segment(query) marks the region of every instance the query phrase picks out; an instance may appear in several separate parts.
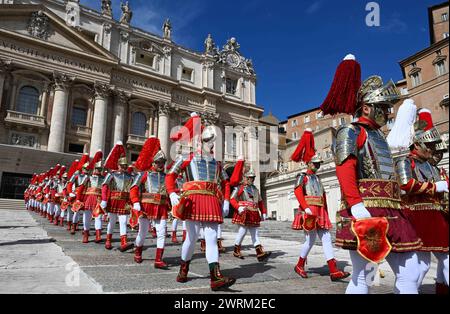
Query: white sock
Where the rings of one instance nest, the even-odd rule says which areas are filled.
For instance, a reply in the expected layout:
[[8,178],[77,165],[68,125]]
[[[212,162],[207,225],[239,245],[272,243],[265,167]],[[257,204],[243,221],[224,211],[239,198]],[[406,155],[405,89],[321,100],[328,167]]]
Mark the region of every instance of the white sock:
[[431,265],[431,253],[429,252],[417,252],[419,267],[420,274],[417,283],[418,289],[422,286],[424,278],[430,269]]
[[73,223],[75,224],[79,223],[80,213],[81,212],[78,212],[74,213],[72,220]]
[[83,226],[85,231],[90,231],[91,222],[92,218],[92,212],[88,210],[85,210],[83,214]]
[[218,244],[217,242],[218,238],[217,236],[218,232],[218,224],[216,223],[207,223],[204,227],[204,233],[206,244],[206,257],[208,264],[214,263],[218,263],[219,259]]
[[438,260],[437,271],[437,277],[436,282],[439,283],[443,284],[444,282],[448,287],[449,285],[449,253],[434,253],[434,254]]
[[166,231],[167,225],[167,221],[163,219],[161,220],[157,220],[155,221],[155,225],[157,233],[157,248],[160,249],[164,249],[165,245]]
[[95,218],[95,229],[98,230],[102,230],[102,223],[103,215],[99,215],[99,216]]
[[404,253],[390,253],[386,258],[386,260],[389,264],[396,276],[395,289],[398,294],[418,294],[418,285],[417,285],[420,275],[420,266],[418,256],[415,252],[406,252]]
[[204,229],[203,225],[201,223],[200,226],[199,234],[198,238],[202,240],[205,240]]
[[175,232],[177,231],[178,223],[178,219],[174,219],[172,223],[172,231]]
[[346,294],[369,294],[370,291],[367,279],[369,274],[371,271],[368,266],[369,262],[362,257],[355,251],[349,251],[352,265],[352,277],[348,285],[346,290]]
[[261,245],[261,243],[259,237],[259,232],[258,228],[252,227],[253,228],[249,228],[249,230],[252,240],[253,246],[256,247],[260,245]]
[[183,221],[183,231],[186,231],[187,230],[186,225],[186,221]]
[[300,257],[304,259],[309,255],[309,253],[314,245],[317,237],[317,232],[314,230],[315,231],[305,232],[305,241],[300,251]]
[[334,259],[334,254],[331,235],[328,230],[317,230],[318,235],[321,240],[323,248],[323,251],[327,262],[333,259]]
[[187,220],[186,225],[187,235],[182,247],[182,260],[186,262],[191,261],[192,257],[194,253],[195,247],[200,231],[201,226],[200,222],[188,221]]
[[135,243],[137,247],[141,247],[144,245],[149,229],[149,227],[150,223],[148,219],[143,217],[140,217],[139,220],[139,226],[138,235],[136,239],[136,243]]
[[241,246],[244,239],[248,231],[246,227],[240,226],[239,228],[235,242],[235,245]]
[[222,229],[220,223],[218,226],[217,237],[218,239],[222,239]]
[[60,206],[57,204],[55,204],[55,218],[58,218],[59,217],[61,213]]
[[120,215],[119,217],[120,235],[121,236],[126,236],[127,234],[127,233],[128,215]]
[[116,214],[111,214],[110,212],[109,216],[109,220],[107,228],[107,234],[108,234],[112,235],[114,231],[115,226],[118,219],[118,215]]

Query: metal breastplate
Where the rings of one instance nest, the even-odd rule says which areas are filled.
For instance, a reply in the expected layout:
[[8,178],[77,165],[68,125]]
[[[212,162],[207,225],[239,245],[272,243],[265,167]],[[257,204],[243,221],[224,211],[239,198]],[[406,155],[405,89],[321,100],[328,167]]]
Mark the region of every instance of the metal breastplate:
[[195,156],[187,168],[187,175],[188,181],[199,181],[212,182],[216,183],[218,180],[219,169],[217,161],[213,158],[206,158],[199,156]]
[[415,160],[415,167],[413,173],[414,179],[415,179],[421,182],[437,182],[441,181],[440,175],[439,171],[428,162],[421,162],[417,160]]
[[306,175],[307,179],[307,182],[304,187],[305,194],[308,196],[316,196],[320,197],[323,196],[324,192],[323,187],[319,178],[317,175],[309,174]]
[[90,187],[95,188],[101,188],[104,181],[104,177],[103,176],[93,175],[91,177],[90,175],[89,185]]
[[364,146],[358,153],[358,171],[359,179],[372,179],[393,180],[397,180],[393,157],[387,142],[381,132],[377,130],[366,129],[367,135],[367,140]]
[[122,192],[129,192],[132,186],[133,182],[133,177],[127,173],[123,172],[121,173],[117,172],[111,174],[112,178],[110,189],[113,191]]
[[58,183],[57,191],[59,194],[63,193],[64,189],[65,189],[67,184],[65,183],[59,182],[61,183]]
[[147,179],[145,183],[145,188],[147,193],[166,194],[165,178],[166,176],[164,172],[148,172],[147,175]]
[[242,194],[241,199],[242,201],[246,201],[250,202],[259,203],[260,199],[259,194],[259,190],[253,185],[251,186],[245,186],[244,190]]
[[86,182],[88,178],[89,177],[85,174],[79,174],[77,177],[77,179],[75,183],[76,183],[76,186],[80,186],[86,183]]

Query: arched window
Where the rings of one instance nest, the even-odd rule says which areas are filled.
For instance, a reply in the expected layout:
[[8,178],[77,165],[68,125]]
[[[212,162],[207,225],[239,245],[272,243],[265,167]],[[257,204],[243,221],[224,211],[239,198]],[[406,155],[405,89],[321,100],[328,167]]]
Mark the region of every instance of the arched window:
[[16,111],[20,112],[25,113],[36,115],[38,111],[39,103],[39,99],[40,95],[38,90],[35,88],[31,86],[25,86],[20,89],[16,109]]
[[87,124],[87,110],[88,106],[87,102],[83,99],[76,99],[73,104],[72,109],[71,122],[73,126],[86,126]]
[[132,114],[131,130],[131,134],[133,135],[142,136],[144,137],[146,135],[147,123],[146,115],[140,112],[136,112]]

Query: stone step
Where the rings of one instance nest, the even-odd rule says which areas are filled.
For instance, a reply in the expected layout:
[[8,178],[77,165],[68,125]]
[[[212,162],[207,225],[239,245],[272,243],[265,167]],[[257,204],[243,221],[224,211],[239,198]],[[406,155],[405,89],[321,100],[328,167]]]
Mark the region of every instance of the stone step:
[[0,199],[0,210],[23,210],[25,209],[25,205],[23,200],[5,199]]

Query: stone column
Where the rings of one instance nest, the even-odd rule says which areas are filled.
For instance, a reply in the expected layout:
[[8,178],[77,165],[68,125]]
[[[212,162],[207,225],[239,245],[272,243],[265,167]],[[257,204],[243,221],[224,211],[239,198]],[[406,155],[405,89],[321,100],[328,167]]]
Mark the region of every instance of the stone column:
[[75,78],[74,77],[70,77],[65,74],[58,73],[54,73],[54,81],[55,85],[54,98],[51,121],[49,138],[48,143],[48,151],[55,152],[64,152],[66,125],[67,113],[68,107],[69,89]]
[[3,95],[4,87],[6,79],[6,77],[9,71],[9,64],[11,64],[1,60],[0,61],[0,108],[2,107]]
[[167,155],[165,156],[169,156],[170,152],[169,147],[169,138],[170,136],[169,131],[170,133],[169,127],[170,127],[169,123],[171,107],[169,103],[166,103],[160,102],[158,110],[158,138],[160,139],[162,151]]
[[115,95],[114,107],[113,114],[113,140],[112,144],[113,146],[120,141],[124,142],[125,127],[126,121],[125,122],[126,116],[126,108],[130,95],[122,91],[117,91]]
[[95,83],[94,87],[95,91],[94,102],[94,114],[92,132],[91,139],[90,152],[91,158],[95,155],[98,150],[105,151],[106,130],[107,118],[107,103],[110,92],[110,89],[108,85],[99,83]]

